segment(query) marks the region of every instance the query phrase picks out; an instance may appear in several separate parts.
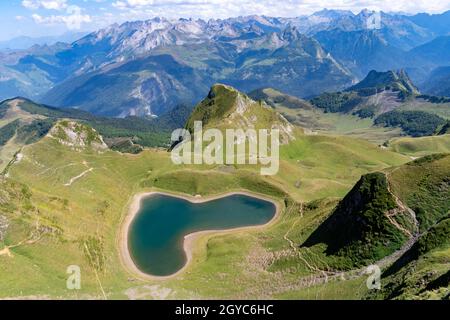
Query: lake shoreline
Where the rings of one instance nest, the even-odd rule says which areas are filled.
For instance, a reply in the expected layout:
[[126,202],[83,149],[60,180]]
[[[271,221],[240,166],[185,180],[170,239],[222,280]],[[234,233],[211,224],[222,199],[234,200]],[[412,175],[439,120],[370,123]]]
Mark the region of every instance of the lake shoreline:
[[[149,192],[142,192],[133,196],[126,215],[121,225],[119,240],[120,259],[124,267],[135,276],[143,280],[165,280],[175,278],[184,272],[191,265],[196,240],[203,236],[228,234],[240,232],[248,230],[256,230],[261,229],[273,224],[279,218],[281,211],[281,205],[278,201],[263,195],[246,191],[234,191],[216,195],[201,197],[174,193],[163,191],[151,191]],[[184,237],[183,247],[187,260],[183,267],[175,273],[167,276],[156,276],[145,273],[139,269],[132,259],[128,247],[128,235],[130,226],[136,216],[141,208],[141,203],[143,199],[153,196],[154,195],[162,195],[186,200],[192,203],[203,203],[235,195],[242,195],[270,202],[275,206],[275,212],[273,218],[265,224],[261,225],[249,226],[220,230],[205,230],[189,234]]]

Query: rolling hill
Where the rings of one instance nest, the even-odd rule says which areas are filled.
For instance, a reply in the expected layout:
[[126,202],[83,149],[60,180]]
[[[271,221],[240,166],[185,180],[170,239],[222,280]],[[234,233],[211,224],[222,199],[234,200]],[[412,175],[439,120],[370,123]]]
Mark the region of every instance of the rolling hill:
[[332,113],[351,114],[363,118],[373,119],[372,125],[394,128],[401,128],[404,134],[416,137],[438,134],[448,119],[449,103],[444,99],[421,95],[404,70],[382,72],[372,71],[361,81],[342,92],[325,93],[310,100],[313,106]]
[[[49,297],[71,298],[75,295],[61,287],[61,279],[65,280],[67,265],[78,264],[83,270],[83,286],[80,294],[87,298],[137,298],[141,293],[150,298],[163,287],[171,298],[228,297],[277,297],[284,294],[300,295],[296,292],[305,288],[306,278],[321,276],[322,272],[310,267],[322,268],[322,259],[328,259],[324,255],[300,257],[290,241],[299,242],[298,236],[306,237],[332,209],[337,197],[343,196],[362,175],[407,162],[407,157],[385,150],[364,141],[346,137],[316,136],[304,135],[299,129],[294,139],[281,146],[280,170],[276,176],[266,177],[260,176],[256,168],[249,165],[222,166],[218,165],[174,165],[167,150],[149,148],[136,155],[112,151],[100,142],[101,148],[91,148],[92,143],[101,141],[100,130],[93,131],[86,120],[71,118],[65,121],[55,117],[56,124],[43,138],[22,147],[19,158],[8,167],[7,176],[0,177],[0,229],[0,270],[7,283],[16,282],[14,286],[0,284],[0,296],[5,297],[26,297],[32,295],[43,299],[42,285],[46,287],[45,295]],[[126,214],[129,200],[135,193],[150,190],[164,190],[177,193],[205,196],[235,190],[246,190],[264,194],[279,202],[283,209],[279,222],[263,232],[235,233],[219,236],[212,234],[200,240],[195,246],[195,261],[186,273],[177,278],[156,282],[135,278],[121,264],[117,249],[117,233]],[[261,125],[288,124],[272,109],[227,86],[217,84],[194,112],[191,119],[203,118],[208,112],[213,115],[205,124],[233,128],[248,128],[239,122],[247,117],[257,116],[255,127]],[[39,113],[70,111],[29,104],[28,110],[43,108]],[[349,294],[363,294],[351,290],[354,282],[348,281],[341,287]],[[325,295],[333,295],[332,283],[323,287]],[[239,110],[246,110],[237,116],[236,121],[228,121]],[[219,280],[211,275],[222,274]],[[291,271],[285,263],[295,266]],[[253,270],[249,274],[238,270]],[[292,279],[304,279],[294,283]],[[262,262],[269,258],[270,263]]]
[[0,167],[2,171],[16,153],[24,146],[36,142],[46,135],[58,120],[67,119],[78,121],[93,127],[103,136],[110,148],[123,152],[138,153],[142,151],[143,147],[166,147],[170,145],[170,134],[174,129],[183,127],[190,111],[187,107],[180,105],[158,118],[141,118],[135,117],[119,118],[109,118],[95,116],[87,112],[75,109],[62,109],[36,103],[23,98],[16,98],[0,102]]
[[336,207],[324,222],[302,243],[302,247],[312,247],[325,244],[325,252],[329,257],[336,256],[342,257],[336,266],[348,268],[348,264],[367,265],[374,262],[381,267],[385,267],[381,280],[384,284],[377,293],[369,293],[369,297],[381,297],[389,299],[421,299],[425,298],[444,299],[448,298],[448,263],[450,256],[448,251],[449,245],[449,211],[448,200],[450,189],[448,173],[449,172],[450,158],[449,154],[439,154],[419,159],[404,165],[376,173],[365,175],[361,179]]

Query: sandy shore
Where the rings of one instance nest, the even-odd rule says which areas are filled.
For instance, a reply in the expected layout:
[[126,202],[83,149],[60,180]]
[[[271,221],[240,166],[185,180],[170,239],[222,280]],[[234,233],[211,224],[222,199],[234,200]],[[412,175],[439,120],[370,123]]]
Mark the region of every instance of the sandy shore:
[[[132,199],[126,216],[121,225],[120,234],[118,239],[119,243],[119,250],[121,261],[124,267],[135,276],[144,280],[163,280],[173,278],[183,273],[188,267],[192,261],[193,251],[195,246],[196,240],[202,236],[208,235],[212,236],[240,232],[250,230],[256,230],[264,228],[272,224],[278,219],[281,212],[281,204],[273,199],[267,197],[263,195],[242,191],[230,192],[213,196],[197,197],[174,193],[157,191],[136,194]],[[134,263],[130,255],[128,247],[128,234],[129,228],[134,218],[139,211],[142,199],[152,196],[157,194],[180,198],[195,203],[201,203],[211,201],[233,195],[243,195],[271,202],[275,205],[276,211],[274,217],[267,223],[263,225],[244,227],[222,230],[208,230],[196,232],[185,236],[183,245],[187,258],[186,264],[177,272],[171,275],[165,276],[152,276],[141,271]]]

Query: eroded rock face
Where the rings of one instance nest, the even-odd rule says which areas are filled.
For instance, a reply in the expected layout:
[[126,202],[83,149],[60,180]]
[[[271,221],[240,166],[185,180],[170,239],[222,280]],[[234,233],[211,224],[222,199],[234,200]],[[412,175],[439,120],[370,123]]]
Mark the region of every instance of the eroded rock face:
[[88,126],[72,121],[60,121],[49,132],[48,136],[55,139],[60,143],[67,146],[71,147],[77,150],[81,150],[89,147],[95,150],[104,150],[108,148],[103,139],[97,132],[96,130]]
[[9,226],[9,222],[7,218],[5,216],[1,215],[0,216],[0,241],[2,241],[4,240],[6,236],[6,232]]

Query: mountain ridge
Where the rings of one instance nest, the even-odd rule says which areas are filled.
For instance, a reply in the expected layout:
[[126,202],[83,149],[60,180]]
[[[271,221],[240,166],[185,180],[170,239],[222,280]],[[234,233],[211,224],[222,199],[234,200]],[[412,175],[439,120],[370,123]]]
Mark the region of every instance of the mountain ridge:
[[[252,16],[205,21],[189,19],[172,20],[161,18],[115,24],[89,34],[71,44],[38,47],[22,52],[12,52],[0,54],[0,72],[3,82],[0,92],[0,98],[20,95],[52,105],[81,108],[92,112],[110,116],[145,115],[159,115],[180,103],[195,105],[215,82],[227,83],[243,91],[248,92],[264,87],[271,87],[298,97],[310,97],[326,91],[342,90],[372,69],[391,69],[406,68],[415,80],[423,80],[430,70],[439,66],[426,55],[410,53],[411,49],[432,41],[437,34],[428,27],[416,25],[410,18],[400,14],[390,14],[382,12],[380,29],[367,30],[366,20],[376,12],[364,10],[357,14],[345,11],[325,10],[311,15],[293,18],[277,18],[265,16]],[[179,74],[170,68],[158,67],[144,68],[149,59],[159,60],[148,56],[159,56],[170,55],[179,68],[190,68],[196,87],[191,91],[187,81],[178,81]],[[107,96],[117,96],[109,100],[95,91],[95,86],[100,86]],[[359,49],[348,56],[343,49],[355,45]],[[130,71],[131,66],[143,63],[141,70]],[[442,50],[436,47],[437,54],[443,55]],[[123,89],[115,80],[125,84]],[[91,98],[83,100],[83,95]]]

